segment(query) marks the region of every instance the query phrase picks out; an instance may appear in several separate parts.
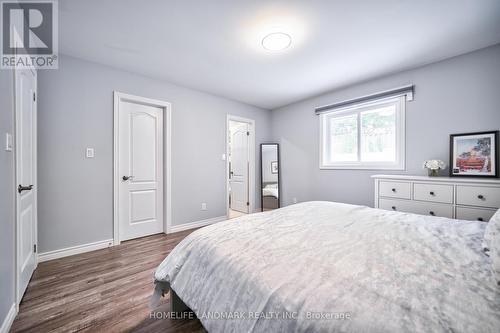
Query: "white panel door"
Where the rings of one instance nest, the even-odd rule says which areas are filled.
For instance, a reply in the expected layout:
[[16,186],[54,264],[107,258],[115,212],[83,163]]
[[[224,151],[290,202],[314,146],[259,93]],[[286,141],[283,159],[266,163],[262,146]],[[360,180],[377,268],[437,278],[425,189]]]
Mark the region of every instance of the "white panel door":
[[231,200],[231,209],[242,212],[248,213],[249,205],[248,185],[249,161],[249,124],[245,123],[241,123],[239,127],[230,133],[231,137],[231,163],[230,178]]
[[18,279],[17,292],[17,299],[19,303],[23,296],[37,263],[36,256],[36,225],[37,217],[36,192],[36,71],[27,69],[15,70],[15,80],[16,142],[16,167],[17,195],[16,199],[17,247],[17,275]]
[[120,240],[126,240],[163,232],[163,109],[158,107],[127,99],[120,99],[119,112],[118,174],[119,178],[119,222]]

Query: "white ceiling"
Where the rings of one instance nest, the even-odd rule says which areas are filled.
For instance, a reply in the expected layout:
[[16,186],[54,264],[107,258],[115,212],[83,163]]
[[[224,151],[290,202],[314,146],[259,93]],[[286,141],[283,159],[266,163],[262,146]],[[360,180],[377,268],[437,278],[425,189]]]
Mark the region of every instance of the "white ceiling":
[[[318,94],[364,80],[433,62],[495,44],[500,42],[500,1],[496,0],[364,0],[324,1],[188,0],[169,1],[161,0],[134,1],[102,0],[63,0],[59,2],[60,18],[60,52],[66,54],[142,74],[261,107],[272,109]],[[284,32],[293,37],[292,48],[280,53],[270,53],[261,47],[261,38],[274,30]]]

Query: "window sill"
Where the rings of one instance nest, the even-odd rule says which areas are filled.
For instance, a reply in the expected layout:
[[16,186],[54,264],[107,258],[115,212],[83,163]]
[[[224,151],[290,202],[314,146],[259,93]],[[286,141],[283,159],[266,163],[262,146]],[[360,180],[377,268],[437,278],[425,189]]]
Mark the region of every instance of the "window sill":
[[390,165],[385,166],[377,165],[320,165],[319,168],[321,170],[383,170],[402,171],[406,171],[405,166],[398,165],[388,166]]

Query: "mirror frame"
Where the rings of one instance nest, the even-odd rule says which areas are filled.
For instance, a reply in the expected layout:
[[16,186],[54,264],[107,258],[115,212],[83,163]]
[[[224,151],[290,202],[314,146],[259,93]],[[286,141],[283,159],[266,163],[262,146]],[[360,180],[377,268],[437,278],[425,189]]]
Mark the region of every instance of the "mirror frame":
[[279,143],[261,143],[260,146],[260,161],[261,167],[260,165],[261,172],[260,179],[261,187],[260,185],[261,212],[265,211],[264,210],[263,203],[263,194],[262,196],[263,184],[264,184],[263,179],[264,169],[262,157],[262,150],[263,146],[276,146],[277,150],[278,172],[278,209],[281,208],[281,167],[280,152],[280,148]]

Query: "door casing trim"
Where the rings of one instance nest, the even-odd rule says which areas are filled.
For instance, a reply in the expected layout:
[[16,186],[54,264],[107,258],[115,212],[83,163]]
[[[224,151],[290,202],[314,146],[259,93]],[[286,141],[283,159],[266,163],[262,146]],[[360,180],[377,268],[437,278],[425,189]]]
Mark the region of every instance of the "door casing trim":
[[172,117],[171,114],[172,110],[171,103],[159,100],[123,93],[118,91],[113,91],[113,103],[114,107],[113,114],[113,202],[113,245],[119,245],[121,241],[119,235],[119,202],[118,198],[119,190],[119,161],[118,157],[119,147],[119,123],[120,101],[125,100],[147,105],[155,106],[163,110],[163,178],[163,213],[164,217],[163,226],[164,233],[169,234],[172,222],[171,203],[171,121]]
[[248,195],[249,205],[248,214],[255,212],[255,188],[256,180],[255,174],[256,170],[255,165],[255,120],[238,116],[227,114],[226,121],[226,134],[225,138],[226,152],[225,164],[226,164],[225,172],[226,186],[226,215],[229,220],[229,171],[229,143],[228,145],[229,137],[229,125],[230,121],[242,122],[250,124],[249,151],[249,173],[248,185],[249,191]]

